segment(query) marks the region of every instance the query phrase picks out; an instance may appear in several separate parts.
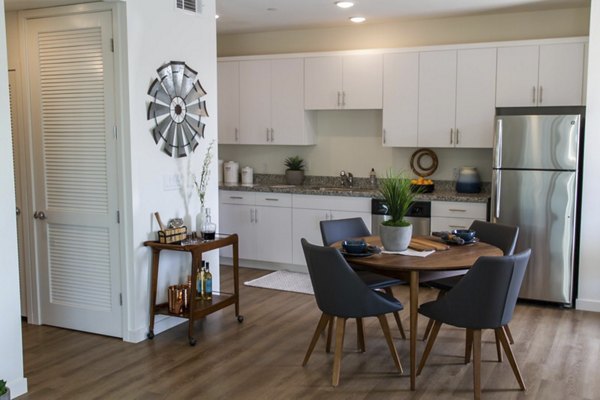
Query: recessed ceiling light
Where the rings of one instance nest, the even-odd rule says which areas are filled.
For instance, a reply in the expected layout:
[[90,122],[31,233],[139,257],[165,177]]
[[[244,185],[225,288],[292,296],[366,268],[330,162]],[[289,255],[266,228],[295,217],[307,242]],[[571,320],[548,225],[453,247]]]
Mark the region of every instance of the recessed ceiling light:
[[357,16],[349,18],[351,22],[356,23],[361,23],[365,21],[367,19],[364,17]]
[[341,8],[349,8],[354,6],[354,3],[350,1],[338,1],[334,4]]

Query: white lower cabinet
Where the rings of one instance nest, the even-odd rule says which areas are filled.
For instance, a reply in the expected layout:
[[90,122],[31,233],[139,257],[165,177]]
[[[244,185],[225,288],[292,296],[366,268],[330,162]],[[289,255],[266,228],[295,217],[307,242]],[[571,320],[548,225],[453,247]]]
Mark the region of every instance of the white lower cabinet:
[[371,226],[371,198],[366,198],[334,196],[294,195],[293,200],[292,223],[292,246],[293,250],[292,263],[300,265],[306,265],[305,259],[301,245],[301,239],[304,238],[313,244],[322,245],[322,239],[320,231],[320,221],[358,217],[362,218],[369,229]]
[[[291,199],[291,194],[242,192],[230,191],[220,191],[220,210],[219,214],[220,224],[219,232],[228,233],[237,233],[239,237],[239,258],[250,260],[285,263],[292,263],[292,249],[291,226],[292,222]],[[221,250],[221,256],[232,257],[231,248]]]
[[486,220],[487,210],[487,203],[481,203],[459,202],[431,201],[431,232],[446,231],[451,231],[457,229],[468,229],[474,220]]

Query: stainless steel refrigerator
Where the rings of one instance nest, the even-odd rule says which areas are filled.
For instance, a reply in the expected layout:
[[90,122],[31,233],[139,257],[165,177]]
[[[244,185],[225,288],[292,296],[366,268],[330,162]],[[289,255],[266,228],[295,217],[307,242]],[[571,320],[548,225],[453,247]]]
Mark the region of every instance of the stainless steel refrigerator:
[[516,225],[520,228],[516,251],[532,248],[532,254],[520,294],[521,298],[539,300],[571,305],[573,297],[573,279],[575,267],[575,246],[578,194],[580,145],[585,109],[581,107],[548,107],[544,108],[498,108],[496,114],[496,124],[493,155],[491,218],[493,222]]

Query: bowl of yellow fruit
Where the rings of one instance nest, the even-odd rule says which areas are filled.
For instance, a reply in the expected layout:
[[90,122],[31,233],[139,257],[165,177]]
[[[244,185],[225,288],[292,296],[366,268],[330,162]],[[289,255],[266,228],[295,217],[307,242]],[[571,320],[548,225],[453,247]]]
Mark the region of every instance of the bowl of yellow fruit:
[[420,193],[430,193],[434,191],[434,184],[432,180],[430,179],[425,179],[424,177],[420,177],[417,179],[412,179],[411,182],[411,188],[413,192]]

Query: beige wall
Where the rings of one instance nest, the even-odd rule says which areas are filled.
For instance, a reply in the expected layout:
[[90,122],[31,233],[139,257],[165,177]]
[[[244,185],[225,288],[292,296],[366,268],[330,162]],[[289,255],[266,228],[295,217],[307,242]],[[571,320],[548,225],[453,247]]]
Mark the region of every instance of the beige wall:
[[[417,20],[375,25],[367,25],[325,29],[318,29],[223,35],[217,36],[218,56],[234,56],[375,48],[386,48],[544,38],[579,36],[588,36],[590,8],[560,10]],[[375,168],[379,176],[390,167],[410,171],[409,160],[414,148],[387,148],[381,146],[381,111],[317,111],[317,145],[308,147],[296,146],[268,146],[220,145],[219,151],[221,159],[238,161],[242,166],[249,165],[260,173],[284,173],[283,160],[290,155],[298,154],[305,158],[309,167],[307,175],[337,175],[341,169],[350,170],[357,176],[366,177],[371,168]],[[435,149],[439,159],[439,167],[432,179],[452,180],[456,168],[466,165],[477,167],[484,181],[491,180],[491,149]]]
[[325,29],[296,30],[239,34],[217,35],[218,57],[229,56],[343,50],[374,48],[387,48],[496,41],[581,36],[588,36],[590,8],[571,9],[472,16],[403,21],[394,23],[357,25]]

